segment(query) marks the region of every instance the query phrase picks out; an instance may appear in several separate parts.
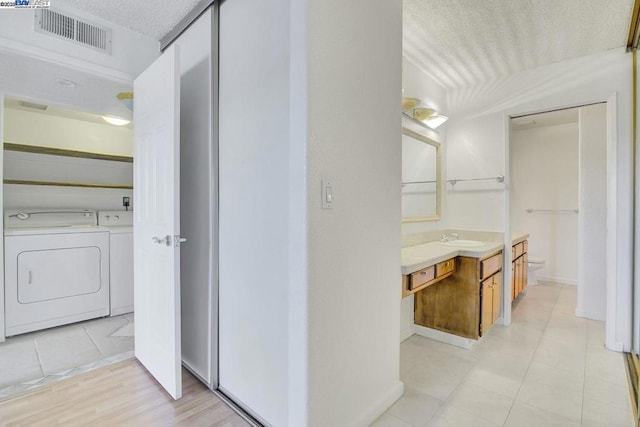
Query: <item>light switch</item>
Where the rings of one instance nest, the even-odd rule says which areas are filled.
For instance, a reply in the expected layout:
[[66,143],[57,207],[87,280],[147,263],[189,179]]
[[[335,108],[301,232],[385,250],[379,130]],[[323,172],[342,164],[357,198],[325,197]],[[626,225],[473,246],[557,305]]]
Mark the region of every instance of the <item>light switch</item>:
[[322,209],[333,209],[333,201],[334,197],[333,192],[333,187],[330,181],[322,180],[321,187]]

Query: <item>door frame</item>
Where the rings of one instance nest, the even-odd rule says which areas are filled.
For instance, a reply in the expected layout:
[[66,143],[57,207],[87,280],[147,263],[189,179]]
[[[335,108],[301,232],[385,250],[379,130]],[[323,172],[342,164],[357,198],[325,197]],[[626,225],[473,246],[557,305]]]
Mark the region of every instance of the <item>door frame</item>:
[[[504,173],[505,178],[504,219],[505,228],[504,237],[504,244],[507,249],[512,246],[511,209],[510,191],[511,185],[511,142],[512,138],[511,119],[520,116],[536,114],[557,110],[575,108],[597,103],[605,103],[607,111],[606,119],[607,127],[606,147],[607,157],[606,161],[607,191],[606,250],[607,254],[606,265],[606,337],[605,344],[607,348],[619,352],[624,350],[624,343],[617,340],[616,335],[618,324],[616,316],[616,298],[623,289],[623,285],[618,283],[617,276],[617,203],[618,199],[617,192],[617,151],[618,147],[617,134],[617,96],[615,92],[604,99],[598,98],[588,101],[565,104],[550,104],[542,108],[518,110],[514,108],[503,113],[503,120],[505,156]],[[503,294],[503,321],[505,325],[511,324],[511,314],[512,308],[510,287],[505,287]],[[505,250],[504,271],[505,277],[509,277],[512,273],[511,262],[511,250]]]

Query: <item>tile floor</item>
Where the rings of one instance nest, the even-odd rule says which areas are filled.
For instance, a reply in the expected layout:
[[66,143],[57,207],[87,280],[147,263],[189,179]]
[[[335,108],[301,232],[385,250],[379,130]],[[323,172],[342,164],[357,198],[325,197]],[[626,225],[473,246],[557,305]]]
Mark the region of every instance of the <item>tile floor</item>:
[[463,349],[414,335],[401,344],[401,378],[405,386],[405,395],[372,425],[376,427],[439,426],[521,426],[634,426],[622,354],[604,349],[604,323],[575,317],[576,287],[544,284],[527,288],[527,292],[515,301],[511,326],[494,325],[487,334],[469,350]]
[[133,356],[134,343],[133,334],[133,314],[126,314],[121,316],[101,318],[17,336],[9,338],[0,345],[0,398],[4,397],[99,367]]

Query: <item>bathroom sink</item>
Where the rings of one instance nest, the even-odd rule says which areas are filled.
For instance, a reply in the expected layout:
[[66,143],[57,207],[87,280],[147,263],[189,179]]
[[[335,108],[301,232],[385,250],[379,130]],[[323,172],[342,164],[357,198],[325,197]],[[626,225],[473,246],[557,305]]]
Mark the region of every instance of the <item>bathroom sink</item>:
[[445,246],[464,247],[478,247],[483,246],[486,244],[485,243],[481,241],[469,240],[456,240],[452,241],[444,242],[439,242],[440,244]]

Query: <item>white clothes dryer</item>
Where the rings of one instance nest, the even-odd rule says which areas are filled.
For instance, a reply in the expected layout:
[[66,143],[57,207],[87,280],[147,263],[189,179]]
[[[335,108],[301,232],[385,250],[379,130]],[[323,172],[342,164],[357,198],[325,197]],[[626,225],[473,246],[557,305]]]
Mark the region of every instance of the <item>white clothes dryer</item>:
[[109,255],[110,281],[110,312],[111,316],[134,312],[134,296],[133,233],[133,211],[99,211],[98,216],[98,224],[109,231],[110,246]]
[[10,336],[56,326],[109,315],[109,234],[107,230],[97,226],[96,211],[86,210],[24,209],[26,210],[5,210],[5,335]]

